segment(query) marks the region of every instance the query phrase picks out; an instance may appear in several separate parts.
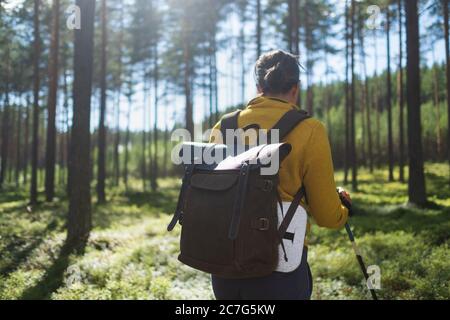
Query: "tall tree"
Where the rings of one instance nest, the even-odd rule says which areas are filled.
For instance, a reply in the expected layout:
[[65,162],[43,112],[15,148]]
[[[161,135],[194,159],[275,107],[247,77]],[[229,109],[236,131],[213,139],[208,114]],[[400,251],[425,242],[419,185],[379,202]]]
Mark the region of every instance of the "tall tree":
[[257,58],[261,57],[262,51],[262,25],[261,27],[262,19],[262,13],[261,0],[256,0],[256,15],[257,13],[256,22],[256,33],[257,53]]
[[99,122],[98,141],[97,186],[97,192],[98,202],[101,204],[106,202],[105,188],[106,170],[106,129],[105,122],[107,98],[107,85],[106,81],[108,40],[107,35],[107,9],[106,0],[102,0],[101,5],[101,60],[100,83],[100,113]]
[[20,182],[20,172],[22,168],[22,166],[23,160],[21,156],[22,132],[22,106],[18,104],[16,107],[16,112],[17,116],[16,123],[16,157],[15,178],[15,184],[18,189]]
[[74,101],[73,112],[73,116],[72,137],[70,145],[69,172],[69,181],[70,185],[69,202],[68,229],[67,240],[68,244],[78,250],[83,250],[86,243],[92,226],[90,182],[91,172],[90,145],[90,121],[93,65],[93,45],[94,31],[95,1],[87,0],[77,0],[76,3],[80,9],[81,15],[81,28],[75,31],[74,73],[73,96]]
[[[244,105],[245,101],[246,81],[246,74],[247,70],[246,61],[246,36],[245,29],[247,18],[247,7],[248,3],[247,0],[238,0],[237,3],[237,13],[240,18],[239,43],[239,47],[241,70],[241,76],[240,74],[241,80],[240,84],[241,94],[241,101]],[[210,115],[212,114],[210,106]],[[210,116],[209,119],[213,118]],[[209,125],[212,127],[212,124]],[[210,57],[211,60],[211,54]]]
[[1,148],[0,155],[1,159],[0,168],[0,189],[2,188],[4,183],[6,179],[7,163],[9,155],[8,153],[9,149],[10,131],[10,112],[9,89],[9,76],[10,72],[9,51],[9,44],[6,44],[6,67],[5,78],[6,82],[4,107],[2,113],[2,123]]
[[405,152],[404,131],[404,81],[403,58],[403,0],[397,0],[397,4],[399,25],[399,57],[398,78],[397,91],[398,89],[399,111],[399,179],[401,182],[405,182],[404,167],[405,161],[405,157],[404,150]]
[[367,135],[368,149],[368,155],[369,169],[372,174],[373,170],[373,143],[372,132],[371,113],[369,99],[369,79],[367,69],[367,57],[365,49],[365,39],[364,34],[365,18],[362,12],[362,6],[360,6],[358,12],[359,21],[358,22],[358,33],[361,62],[362,70],[364,78],[362,101],[363,110],[361,111],[362,115],[361,121],[364,133],[363,137],[363,141],[365,141]]
[[346,0],[345,5],[345,31],[344,29],[345,39],[345,144],[344,167],[344,184],[348,184],[348,177],[350,160],[351,156],[350,155],[351,152],[350,137],[350,80],[349,74],[350,68],[350,31],[350,26],[349,0]]
[[159,142],[158,125],[159,117],[158,119],[159,93],[159,87],[158,89],[159,81],[159,77],[158,42],[159,38],[155,38],[154,49],[154,71],[153,69],[154,77],[154,126],[153,131],[154,131],[153,135],[154,145],[154,155],[152,171],[151,178],[151,185],[152,191],[156,191],[158,186],[157,181],[159,175],[158,158],[158,150],[159,150],[158,146]]
[[49,83],[48,106],[47,134],[46,153],[46,171],[45,186],[46,200],[50,202],[53,201],[55,189],[55,170],[56,148],[56,111],[57,101],[58,79],[59,47],[59,34],[60,0],[53,0],[52,19],[52,28],[51,45],[49,61]]
[[387,54],[387,91],[386,102],[388,118],[388,153],[389,175],[389,181],[394,181],[394,159],[393,140],[392,117],[392,93],[391,60],[391,38],[390,40],[391,24],[390,1],[388,1],[386,12],[386,32]]
[[39,108],[40,82],[40,70],[39,65],[41,49],[40,40],[40,0],[34,0],[34,46],[33,59],[34,81],[33,93],[34,97],[33,109],[32,142],[32,159],[31,163],[32,167],[32,171],[30,195],[30,204],[33,205],[37,204],[38,192],[38,164],[39,132],[39,116],[40,112]]
[[450,164],[450,50],[449,27],[449,10],[448,8],[449,4],[449,0],[442,0],[442,3],[444,15],[444,30],[445,44],[446,66],[446,87],[447,99],[448,121],[448,131],[447,140],[448,156],[449,166]]
[[406,18],[407,46],[407,93],[408,115],[408,134],[409,168],[409,201],[414,204],[419,205],[426,205],[426,193],[424,173],[424,169],[421,128],[421,116],[420,112],[421,100],[420,91],[421,93],[420,72],[420,47],[418,7],[417,0],[409,0],[405,2]]
[[352,188],[355,192],[358,188],[357,177],[357,167],[358,167],[356,151],[356,136],[355,132],[356,102],[356,85],[355,62],[355,39],[356,23],[355,19],[356,7],[356,0],[351,0],[351,35],[350,39],[351,53],[351,89],[350,120],[350,132],[351,154],[352,178]]

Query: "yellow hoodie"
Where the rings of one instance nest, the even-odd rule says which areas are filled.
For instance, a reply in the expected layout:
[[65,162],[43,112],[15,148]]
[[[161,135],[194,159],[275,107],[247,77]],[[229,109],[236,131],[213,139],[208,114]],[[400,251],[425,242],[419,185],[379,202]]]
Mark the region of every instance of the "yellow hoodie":
[[[302,185],[305,187],[307,195],[307,206],[304,202],[302,205],[319,226],[332,229],[341,229],[348,220],[348,210],[342,205],[336,190],[330,144],[326,130],[322,123],[314,119],[308,119],[291,132],[284,141],[292,145],[292,152],[283,162],[280,169],[280,179],[279,192],[283,201],[292,201],[294,196]],[[281,118],[288,111],[298,107],[280,99],[265,97],[258,97],[250,102],[248,107],[240,113],[238,124],[241,129],[252,124],[257,124],[263,129],[270,130]],[[213,128],[220,131],[220,122]]]

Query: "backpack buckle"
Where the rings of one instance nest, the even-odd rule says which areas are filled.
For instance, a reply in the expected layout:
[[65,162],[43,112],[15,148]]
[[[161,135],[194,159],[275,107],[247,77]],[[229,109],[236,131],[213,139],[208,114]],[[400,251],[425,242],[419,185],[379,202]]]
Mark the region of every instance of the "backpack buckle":
[[273,190],[273,188],[274,184],[272,180],[264,180],[264,181],[262,189],[265,192],[269,192]]
[[270,223],[269,219],[265,218],[261,218],[260,220],[259,218],[260,226],[259,231],[268,231],[269,229]]

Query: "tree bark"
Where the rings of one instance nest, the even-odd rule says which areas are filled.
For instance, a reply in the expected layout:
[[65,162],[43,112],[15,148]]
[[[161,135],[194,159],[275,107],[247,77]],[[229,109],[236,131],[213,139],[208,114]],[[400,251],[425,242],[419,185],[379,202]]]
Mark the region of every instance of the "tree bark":
[[127,127],[125,137],[125,146],[124,167],[124,175],[123,177],[126,190],[128,190],[128,173],[129,153],[130,133],[131,114],[132,110],[132,96],[130,93],[128,96],[128,104],[127,123]]
[[17,106],[17,117],[16,128],[17,132],[16,139],[16,158],[15,179],[15,183],[17,189],[19,186],[20,176],[20,172],[22,168],[22,166],[23,160],[21,156],[22,134],[22,108],[19,104],[19,106]]
[[345,145],[344,168],[344,184],[347,185],[348,183],[349,170],[350,156],[350,92],[349,94],[350,89],[349,74],[350,65],[349,58],[350,54],[349,41],[350,36],[349,35],[350,22],[349,15],[349,4],[348,0],[346,0],[345,7],[345,26],[346,24],[345,33],[345,95]]
[[191,64],[190,66],[191,61],[190,46],[188,38],[188,30],[190,29],[188,26],[189,22],[185,21],[186,28],[185,29],[183,41],[184,61],[184,83],[185,105],[185,122],[186,128],[190,134],[193,140],[194,129],[193,114],[192,96],[191,87]]
[[351,124],[350,134],[351,148],[351,156],[352,178],[352,187],[353,191],[357,191],[358,187],[357,176],[357,165],[358,167],[356,152],[356,138],[355,134],[356,100],[356,86],[355,63],[355,19],[356,1],[352,0],[351,3],[351,73],[352,77],[351,88],[351,104],[350,108]]
[[446,66],[446,85],[447,101],[448,123],[448,128],[447,143],[449,167],[450,169],[450,50],[449,27],[449,9],[448,11],[449,0],[442,0],[444,13],[444,26],[445,44]]
[[71,247],[79,251],[83,250],[87,242],[92,225],[90,184],[91,174],[90,141],[90,120],[92,85],[93,58],[94,19],[95,15],[95,1],[87,0],[77,0],[76,4],[78,5],[81,11],[81,29],[75,30],[74,63],[74,76],[73,95],[74,99],[72,137],[70,145],[69,171],[70,176],[69,180],[70,184],[67,244]]
[[25,122],[24,143],[24,162],[23,183],[27,184],[28,180],[29,158],[29,144],[30,122],[30,110],[31,100],[29,95],[27,95],[26,102],[26,109]]
[[409,160],[409,201],[414,204],[419,205],[426,205],[426,193],[424,173],[424,169],[421,128],[421,116],[420,112],[421,100],[420,94],[421,90],[420,75],[420,48],[419,25],[419,20],[417,4],[417,0],[409,0],[405,2],[407,34],[407,93],[408,115],[408,138]]
[[54,183],[55,179],[56,140],[56,109],[57,101],[58,79],[59,44],[59,32],[60,0],[53,0],[52,19],[52,28],[51,45],[49,63],[49,84],[48,107],[47,137],[46,150],[46,167],[45,186],[46,200],[49,202],[53,201],[55,189]]
[[[361,56],[361,62],[364,76],[363,93],[363,100],[362,123],[366,122],[365,129],[365,135],[367,136],[368,148],[368,157],[369,169],[372,174],[373,172],[373,143],[372,132],[371,113],[369,99],[369,82],[367,70],[367,58],[364,45],[365,43],[364,35],[361,29],[362,24],[359,29],[359,36]],[[360,18],[364,17],[363,16],[361,10],[359,10]]]
[[261,0],[257,0],[257,6],[256,10],[257,12],[256,31],[257,52],[257,58],[258,60],[262,53],[262,49],[261,38],[262,38],[261,33],[261,23],[262,19],[261,14]]
[[389,181],[394,181],[394,164],[393,145],[392,112],[392,89],[391,66],[391,50],[390,31],[391,27],[390,24],[391,16],[390,18],[389,4],[387,8],[386,19],[386,29],[387,51],[387,100],[386,102],[388,114],[388,154],[389,176]]
[[32,167],[32,172],[30,194],[30,204],[33,205],[37,204],[38,190],[37,180],[38,178],[38,164],[39,130],[39,114],[40,112],[39,107],[40,75],[39,65],[41,45],[40,44],[40,0],[34,0],[34,52],[33,57],[34,81],[33,96],[34,94],[33,113],[33,118],[32,135],[33,139],[32,146],[32,159],[31,163]]
[[6,88],[5,97],[5,103],[2,114],[2,136],[1,153],[0,176],[0,190],[4,184],[6,179],[7,163],[9,155],[8,154],[9,149],[10,119],[9,121],[10,114],[9,97],[8,99],[9,93],[9,88]]
[[121,111],[120,105],[121,101],[122,93],[122,84],[123,56],[124,34],[125,25],[124,16],[125,12],[124,4],[123,0],[120,3],[120,27],[118,45],[119,49],[118,64],[118,86],[116,112],[116,129],[114,145],[114,183],[117,187],[120,182],[120,158],[119,149],[121,141],[120,121]]
[[404,81],[403,58],[403,22],[402,7],[403,5],[402,0],[397,0],[398,8],[399,30],[399,52],[398,85],[399,113],[399,180],[404,183],[405,179],[405,168],[405,154],[404,117],[404,106],[405,102],[404,93]]
[[106,130],[105,121],[107,97],[106,91],[107,53],[107,9],[106,0],[102,0],[101,5],[101,55],[100,88],[101,92],[100,111],[99,123],[98,140],[98,156],[97,179],[97,191],[98,203],[102,204],[106,202],[105,188],[106,170]]
[[154,96],[155,94],[154,101],[154,130],[153,128],[154,134],[154,155],[152,171],[151,180],[151,187],[153,192],[157,191],[158,186],[157,181],[159,174],[158,169],[159,171],[158,162],[158,145],[159,141],[158,126],[158,120],[159,122],[158,113],[158,106],[159,102],[158,93],[159,78],[158,57],[158,41],[155,41],[154,48]]

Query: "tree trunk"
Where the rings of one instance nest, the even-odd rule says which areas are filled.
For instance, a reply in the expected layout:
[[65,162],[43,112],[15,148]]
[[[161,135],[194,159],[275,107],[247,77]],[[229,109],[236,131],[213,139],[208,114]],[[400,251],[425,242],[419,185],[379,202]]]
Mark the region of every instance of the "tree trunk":
[[[442,150],[442,141],[441,126],[440,122],[441,122],[439,94],[439,89],[438,70],[438,66],[434,64],[433,69],[433,103],[435,108],[436,114],[436,151],[438,160],[441,160]],[[436,61],[435,54],[434,44],[432,44],[432,55],[433,61]]]
[[417,0],[409,0],[405,2],[406,14],[407,38],[407,89],[408,119],[408,138],[409,160],[409,201],[414,204],[419,205],[426,205],[426,193],[424,173],[424,166],[422,150],[421,119],[420,109],[421,103],[421,99],[420,94],[421,90],[420,75],[420,48],[419,25],[419,20],[417,4]]
[[20,173],[22,166],[23,161],[22,160],[21,154],[22,134],[22,108],[21,106],[17,106],[17,126],[16,131],[17,129],[16,142],[16,158],[15,179],[15,184],[17,189],[19,186],[20,177]]
[[394,181],[394,160],[393,149],[392,116],[392,92],[391,69],[391,64],[390,57],[391,59],[390,40],[390,22],[391,18],[390,17],[389,7],[388,5],[386,16],[386,29],[387,51],[387,100],[386,102],[388,114],[388,153],[389,175],[389,181]]
[[257,15],[256,28],[256,33],[257,53],[257,58],[259,58],[260,57],[262,53],[262,49],[261,38],[262,38],[261,33],[262,33],[261,28],[261,19],[262,21],[261,12],[261,0],[256,0],[257,2],[257,6],[256,10]]
[[190,46],[189,42],[187,38],[188,32],[185,30],[183,43],[184,49],[184,83],[185,105],[185,122],[186,128],[190,134],[192,139],[194,139],[193,135],[194,133],[193,110],[192,100],[191,83],[191,68],[190,63],[191,61]]
[[124,175],[123,177],[126,190],[128,190],[128,172],[129,154],[130,134],[131,113],[132,111],[132,97],[130,93],[128,96],[128,106],[127,121],[127,125],[125,137],[125,147],[124,168]]
[[34,96],[33,111],[33,121],[32,134],[33,138],[32,147],[32,171],[30,195],[30,204],[33,205],[37,204],[38,190],[37,180],[38,176],[38,164],[39,130],[39,114],[40,112],[39,107],[40,75],[39,65],[41,45],[40,44],[40,0],[34,0],[34,52],[33,57],[34,87],[33,92]]
[[350,136],[351,146],[351,155],[352,177],[352,187],[353,191],[357,191],[358,187],[357,178],[357,165],[358,167],[356,152],[356,138],[355,134],[356,102],[356,86],[355,63],[355,19],[356,1],[352,0],[351,3],[351,73],[352,77],[351,88],[351,104],[350,108],[351,122]]
[[215,55],[215,53],[213,50],[213,42],[211,38],[210,42],[209,61],[209,102],[210,106],[209,115],[209,127],[211,128],[215,125],[214,121],[216,120],[217,115],[215,115],[214,101],[214,71],[215,73],[214,66],[214,60],[213,55]]
[[376,116],[375,122],[376,128],[375,127],[376,134],[375,138],[376,146],[376,154],[377,166],[381,165],[382,152],[381,147],[381,133],[380,118],[381,114],[380,97],[380,91],[378,75],[378,48],[376,34],[376,28],[373,31],[374,55],[375,65],[374,82],[373,103],[374,103],[373,108],[375,112]]
[[29,144],[30,122],[30,110],[31,100],[29,95],[27,95],[26,102],[26,109],[25,122],[24,143],[24,165],[23,180],[24,184],[27,184],[28,180],[29,157]]
[[94,21],[95,13],[95,1],[87,0],[77,0],[77,4],[81,10],[81,29],[75,31],[74,62],[74,75],[73,96],[74,100],[73,113],[72,140],[71,138],[69,164],[70,176],[69,180],[70,184],[68,228],[67,242],[70,247],[82,252],[88,239],[92,224],[90,183],[91,175],[90,140],[90,120],[92,85],[93,56]]
[[116,131],[114,145],[114,183],[117,187],[120,182],[120,158],[119,149],[121,141],[120,122],[121,110],[120,106],[122,93],[122,84],[123,56],[124,34],[125,23],[124,18],[124,9],[125,11],[123,0],[120,3],[120,27],[118,44],[119,48],[118,67],[118,85],[119,85],[117,94],[116,119]]
[[113,163],[114,181],[114,185],[117,186],[119,185],[120,175],[120,158],[119,149],[121,140],[120,129],[120,116],[121,114],[120,109],[120,105],[121,91],[119,88],[117,96],[116,109],[116,131],[114,137]]
[[[167,106],[164,110],[165,125],[164,138],[164,151],[163,170],[163,176],[166,177],[168,176],[168,172],[169,152],[169,139],[168,118],[168,110]],[[210,119],[211,117],[213,115],[210,115]]]
[[64,134],[64,150],[61,152],[64,154],[63,163],[63,168],[65,169],[64,180],[66,184],[67,190],[69,192],[68,171],[68,159],[70,151],[70,138],[69,115],[69,97],[67,76],[66,57],[64,59],[64,75],[63,79],[64,103],[63,107],[64,109],[64,129],[65,127]]
[[405,182],[404,166],[405,168],[405,158],[404,123],[404,104],[405,100],[404,95],[404,81],[403,58],[403,24],[402,5],[402,0],[398,0],[398,7],[399,29],[399,58],[398,85],[399,111],[399,178],[401,182]]
[[144,90],[143,113],[143,120],[142,143],[142,152],[141,167],[142,177],[143,189],[144,193],[146,191],[147,183],[147,103],[148,95],[147,82],[144,74]]
[[[313,32],[311,24],[311,17],[309,17],[308,11],[306,14],[306,18],[304,22],[305,35],[306,57],[306,61],[307,69],[306,73],[307,81],[306,79],[307,84],[306,95],[306,107],[309,114],[313,116],[314,108],[314,103],[313,80],[313,69],[314,65],[312,55],[313,51],[312,49],[314,40],[313,37]],[[308,5],[305,5],[304,10],[308,10]]]
[[9,99],[10,63],[10,57],[9,46],[10,45],[6,44],[6,74],[5,81],[6,85],[5,92],[5,101],[3,110],[2,115],[2,124],[1,128],[2,130],[2,134],[0,155],[1,159],[0,166],[0,189],[2,189],[6,179],[7,164],[8,158],[9,145],[10,123],[10,112]]
[[153,192],[157,191],[158,186],[157,181],[159,175],[158,172],[159,168],[158,167],[158,145],[159,141],[158,128],[158,106],[159,102],[158,93],[159,78],[158,59],[158,42],[156,41],[154,45],[154,96],[155,94],[154,101],[154,143],[154,155],[152,171],[151,180],[151,187]]
[[[292,6],[293,12],[292,19],[293,17],[292,23],[292,27],[293,41],[292,39],[293,47],[293,51],[292,51],[296,56],[300,57],[300,32],[299,1],[301,0],[292,0],[293,2]],[[301,91],[302,93],[302,87],[301,82],[299,82],[299,86],[298,105],[300,108],[302,105],[302,96]]]
[[[369,82],[367,70],[367,62],[365,48],[365,42],[364,35],[360,26],[359,31],[359,36],[361,56],[361,62],[364,76],[363,93],[363,102],[362,119],[362,123],[366,122],[365,129],[365,134],[367,137],[368,149],[367,147],[368,155],[368,160],[370,173],[373,173],[373,144],[371,122],[371,114],[369,98]],[[359,10],[360,18],[361,20],[363,16],[361,10]]]
[[56,109],[57,101],[58,79],[59,38],[60,0],[53,0],[52,19],[52,28],[51,45],[49,63],[49,84],[48,107],[47,137],[46,150],[46,167],[45,186],[46,200],[49,202],[53,201],[55,189],[54,185],[55,175],[56,143]]
[[106,92],[107,55],[107,9],[106,0],[102,0],[101,5],[101,62],[100,81],[101,91],[100,112],[98,138],[98,157],[97,180],[97,191],[98,203],[102,204],[106,202],[105,188],[106,168],[106,130],[105,121],[107,97]]
[[4,183],[5,183],[6,177],[7,166],[9,146],[10,122],[9,118],[10,114],[9,97],[8,99],[9,93],[9,88],[7,88],[5,94],[6,98],[2,116],[2,135],[1,154],[0,177],[0,189],[2,188]]
[[345,145],[344,168],[344,184],[347,185],[348,183],[349,168],[350,158],[350,112],[350,96],[349,92],[350,90],[349,73],[350,65],[349,58],[350,54],[349,45],[349,33],[348,31],[350,27],[349,14],[349,5],[348,0],[346,0],[345,7],[345,26],[346,24],[345,33],[345,66],[346,64],[345,71]]
[[239,41],[241,65],[241,82],[240,86],[241,92],[241,103],[244,104],[246,103],[245,99],[246,83],[246,70],[247,72],[246,65],[245,57],[246,49],[246,45],[244,21],[245,21],[244,17],[244,12],[242,12],[241,15],[244,18],[241,20],[240,33],[240,37]]
[[449,1],[447,0],[442,0],[443,7],[444,13],[444,24],[445,44],[446,66],[446,85],[447,101],[448,123],[448,128],[447,143],[449,167],[450,169],[450,50],[449,27],[449,13],[448,9]]

